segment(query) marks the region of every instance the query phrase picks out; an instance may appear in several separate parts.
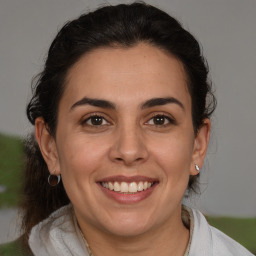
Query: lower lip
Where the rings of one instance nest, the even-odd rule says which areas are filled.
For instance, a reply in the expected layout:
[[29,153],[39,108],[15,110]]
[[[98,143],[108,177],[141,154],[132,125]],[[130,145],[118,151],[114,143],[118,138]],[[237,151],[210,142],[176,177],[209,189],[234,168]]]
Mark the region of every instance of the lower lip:
[[132,204],[137,203],[144,200],[150,196],[155,189],[157,185],[158,184],[155,184],[151,187],[146,190],[132,194],[126,194],[113,191],[105,188],[100,184],[98,184],[101,189],[105,195],[106,195],[110,198],[113,199],[119,203],[124,204]]

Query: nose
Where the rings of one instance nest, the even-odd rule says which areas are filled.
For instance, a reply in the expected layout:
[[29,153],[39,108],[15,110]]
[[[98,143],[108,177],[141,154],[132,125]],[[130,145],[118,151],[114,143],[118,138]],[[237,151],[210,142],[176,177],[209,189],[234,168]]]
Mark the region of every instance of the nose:
[[116,135],[115,136],[114,142],[112,147],[111,147],[109,155],[111,160],[118,163],[122,163],[127,166],[131,166],[146,161],[149,155],[148,152],[146,145],[145,140],[142,135],[138,128],[134,127],[127,127],[125,128],[120,128]]

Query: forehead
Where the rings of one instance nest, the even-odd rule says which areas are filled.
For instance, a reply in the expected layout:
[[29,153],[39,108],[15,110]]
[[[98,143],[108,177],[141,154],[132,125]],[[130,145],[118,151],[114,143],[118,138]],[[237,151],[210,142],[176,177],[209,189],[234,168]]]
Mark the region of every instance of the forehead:
[[190,105],[190,96],[187,87],[187,81],[185,72],[182,63],[170,54],[156,47],[142,43],[129,48],[100,48],[92,51],[82,56],[78,62],[69,70],[66,81],[66,87],[63,98],[65,102],[69,101],[72,102],[77,100],[82,97],[103,98],[114,102],[127,103],[146,99],[154,97],[159,97],[174,96],[183,101],[187,101]]

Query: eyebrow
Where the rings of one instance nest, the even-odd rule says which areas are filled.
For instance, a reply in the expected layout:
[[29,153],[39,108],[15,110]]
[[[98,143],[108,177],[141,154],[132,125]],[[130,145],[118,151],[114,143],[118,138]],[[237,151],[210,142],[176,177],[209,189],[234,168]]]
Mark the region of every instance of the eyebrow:
[[184,110],[185,110],[185,108],[183,104],[177,99],[173,97],[168,97],[164,98],[155,98],[147,100],[146,102],[141,105],[141,109],[149,108],[152,107],[156,106],[169,104],[172,103],[176,104]]
[[[94,106],[96,107],[110,109],[116,109],[116,105],[113,103],[109,101],[100,99],[97,99],[85,97],[75,103],[71,106],[70,111],[79,106],[88,105]],[[171,103],[176,104],[182,108],[184,110],[185,110],[184,105],[177,99],[173,97],[167,97],[163,98],[153,98],[146,101],[142,104],[141,104],[140,108],[143,109],[154,107],[156,106],[169,104]]]
[[104,100],[100,99],[96,99],[84,97],[85,98],[83,98],[75,103],[74,103],[70,109],[71,110],[72,110],[76,107],[85,105],[89,105],[102,108],[112,109],[116,109],[116,107],[114,103]]

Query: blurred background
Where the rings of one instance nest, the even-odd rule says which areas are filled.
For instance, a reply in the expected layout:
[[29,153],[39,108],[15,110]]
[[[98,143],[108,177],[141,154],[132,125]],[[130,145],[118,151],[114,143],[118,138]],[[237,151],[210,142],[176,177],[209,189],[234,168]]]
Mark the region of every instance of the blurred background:
[[[145,2],[150,3],[176,17],[201,43],[204,54],[210,66],[210,73],[216,92],[218,104],[213,120],[211,143],[201,177],[201,195],[192,197],[187,203],[202,210],[209,218],[210,223],[226,232],[252,251],[256,251],[256,169],[255,165],[256,151],[256,28],[256,0],[157,0]],[[108,4],[128,3],[132,1],[76,0],[0,0],[0,243],[11,240],[18,235],[19,214],[17,208],[20,190],[24,156],[21,141],[32,129],[25,116],[25,107],[31,95],[30,86],[32,77],[41,71],[48,48],[55,35],[65,22],[78,16],[84,12]]]

